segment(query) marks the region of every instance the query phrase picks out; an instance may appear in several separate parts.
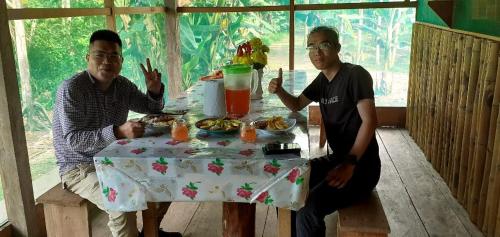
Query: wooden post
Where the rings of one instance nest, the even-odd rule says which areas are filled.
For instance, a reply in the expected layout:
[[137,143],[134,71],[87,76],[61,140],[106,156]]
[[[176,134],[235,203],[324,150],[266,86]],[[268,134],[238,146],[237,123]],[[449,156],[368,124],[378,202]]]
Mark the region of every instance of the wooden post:
[[451,129],[450,133],[451,139],[448,150],[451,161],[449,168],[450,169],[451,183],[450,188],[452,192],[455,197],[457,196],[458,187],[458,183],[459,169],[457,166],[458,162],[458,157],[454,149],[455,145],[457,141],[457,136],[456,132],[458,119],[458,107],[460,95],[460,77],[462,65],[462,57],[465,46],[465,41],[464,37],[459,34],[455,34],[455,37],[457,40],[454,47],[455,55],[454,59],[455,61],[454,66],[455,64],[454,70],[451,75],[454,79],[454,84],[452,89],[450,93],[452,97],[447,107],[451,108]]
[[440,95],[439,100],[439,117],[438,142],[439,146],[438,146],[436,155],[440,162],[441,172],[442,176],[446,181],[449,186],[450,180],[448,176],[449,157],[446,154],[450,138],[449,133],[449,124],[451,123],[447,108],[448,94],[449,89],[453,82],[452,78],[448,76],[451,69],[453,50],[453,41],[452,36],[454,35],[450,32],[445,32],[444,34],[445,44],[441,66],[441,80],[442,82]]
[[[491,171],[486,181],[488,184],[486,207],[485,224],[486,226],[483,225],[483,231],[487,236],[491,236],[494,234],[496,221],[498,213],[498,209],[500,197],[500,124],[500,55],[497,56],[496,80],[492,105],[492,111],[490,121],[491,126],[487,150],[487,157],[491,156]],[[500,225],[496,228],[500,229]]]
[[[484,39],[481,60],[481,64],[479,78],[481,87],[479,91],[479,96],[476,97],[477,103],[477,127],[476,131],[477,135],[475,139],[473,157],[473,172],[471,186],[471,197],[468,205],[471,206],[471,211],[470,215],[472,220],[480,226],[482,227],[484,210],[480,210],[480,196],[483,177],[483,173],[489,173],[489,166],[486,165],[486,146],[489,133],[491,109],[491,104],[488,106],[488,99],[486,96],[490,97],[492,93],[487,93],[487,87],[491,92],[494,87],[494,79],[492,83],[487,81],[487,68],[492,50],[492,44]],[[497,58],[497,51],[493,57]],[[479,216],[479,212],[482,214]]]
[[489,101],[494,97],[497,71],[499,43],[489,42],[488,49],[488,55],[485,61],[487,62],[485,65],[484,92],[481,98],[481,104],[482,108],[479,133],[477,147],[477,153],[478,159],[484,159],[484,173],[477,169],[477,175],[482,177],[481,182],[477,184],[478,192],[479,203],[477,216],[479,217],[478,222],[478,226],[480,227],[487,222],[485,210],[489,185],[488,179],[490,175],[492,159],[492,152],[487,152],[490,141],[495,139],[494,134],[496,127],[495,121],[492,118],[493,112],[496,116],[499,111],[493,111],[492,106]]
[[16,74],[15,61],[7,16],[7,7],[5,1],[0,1],[0,142],[0,170],[5,197],[7,215],[12,226],[14,236],[39,236],[37,221],[37,215],[35,207],[29,162],[21,106],[21,102]]
[[169,98],[177,98],[181,93],[183,91],[182,86],[182,57],[180,49],[180,38],[179,21],[179,17],[177,11],[177,0],[165,0],[166,12],[166,25],[167,51],[167,62],[166,69],[168,73],[168,90]]
[[458,201],[463,204],[464,203],[465,187],[467,168],[467,162],[464,157],[462,153],[462,144],[464,136],[465,118],[465,111],[467,99],[467,94],[470,77],[469,78],[471,63],[472,53],[473,37],[467,36],[466,40],[465,51],[463,55],[463,60],[460,81],[460,95],[458,116],[458,121],[456,137],[456,142],[454,148],[455,149],[454,153],[457,154],[457,169],[459,169],[459,177],[457,197]]
[[481,46],[482,42],[479,38],[475,38],[472,49],[472,55],[470,71],[468,85],[467,98],[465,110],[464,134],[463,135],[464,139],[462,143],[462,155],[465,160],[463,168],[465,168],[464,173],[465,177],[464,198],[464,203],[467,205],[468,202],[470,191],[469,187],[471,180],[470,178],[472,174],[472,159],[470,159],[470,152],[474,152],[473,151],[470,146],[470,138],[474,135],[473,130],[474,108],[474,101],[476,97],[476,91],[478,87],[478,78],[480,61],[481,51]]
[[108,29],[116,32],[117,31],[116,26],[115,11],[114,0],[104,0],[104,3],[105,7],[110,9],[110,14],[108,15],[106,15],[106,24]]
[[231,202],[224,202],[223,205],[223,237],[255,237],[255,222],[256,204],[239,203]]
[[430,50],[431,54],[429,60],[428,58],[430,67],[428,78],[428,88],[424,94],[427,101],[426,114],[426,122],[424,126],[425,132],[423,143],[424,152],[428,158],[435,164],[435,158],[431,157],[432,151],[432,130],[433,122],[436,116],[435,109],[436,111],[436,102],[435,97],[437,86],[437,72],[436,63],[434,63],[438,61],[438,49],[439,51],[441,41],[439,40],[441,36],[442,32],[429,27],[429,32],[430,36],[434,39],[430,45]]
[[144,236],[147,237],[157,237],[159,232],[159,225],[160,223],[158,221],[159,217],[158,213],[157,204],[155,203],[148,202],[147,205],[148,209],[142,211],[143,224],[143,228]]

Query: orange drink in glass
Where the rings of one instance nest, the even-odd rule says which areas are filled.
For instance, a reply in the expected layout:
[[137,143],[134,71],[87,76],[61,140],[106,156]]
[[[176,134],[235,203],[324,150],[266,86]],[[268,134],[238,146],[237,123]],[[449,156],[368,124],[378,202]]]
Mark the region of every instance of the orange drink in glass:
[[173,123],[172,128],[171,135],[173,140],[178,141],[184,142],[189,140],[189,137],[187,124],[185,120],[183,119],[178,119]]
[[240,131],[240,139],[245,142],[248,143],[255,143],[256,139],[256,129],[253,123],[247,121],[247,122],[242,123]]

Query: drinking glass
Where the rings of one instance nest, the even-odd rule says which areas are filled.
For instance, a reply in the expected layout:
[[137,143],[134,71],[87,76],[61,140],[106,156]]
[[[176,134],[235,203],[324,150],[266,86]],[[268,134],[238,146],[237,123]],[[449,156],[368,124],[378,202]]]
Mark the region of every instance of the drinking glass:
[[171,133],[172,137],[173,140],[178,141],[184,142],[189,140],[189,137],[187,123],[185,119],[176,119],[173,124]]
[[240,139],[245,142],[250,143],[255,143],[256,141],[256,129],[253,123],[249,121],[245,121],[247,122],[243,122],[241,127],[240,130]]

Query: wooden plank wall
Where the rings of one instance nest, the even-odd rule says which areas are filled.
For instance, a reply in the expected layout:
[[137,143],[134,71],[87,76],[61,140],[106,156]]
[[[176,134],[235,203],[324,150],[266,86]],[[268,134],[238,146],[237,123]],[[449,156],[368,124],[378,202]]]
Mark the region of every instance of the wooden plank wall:
[[406,122],[409,133],[424,152],[428,160],[444,179],[453,194],[468,212],[470,218],[486,236],[500,236],[500,115],[499,111],[500,97],[500,38],[449,29],[422,23],[415,23],[413,29],[412,49]]

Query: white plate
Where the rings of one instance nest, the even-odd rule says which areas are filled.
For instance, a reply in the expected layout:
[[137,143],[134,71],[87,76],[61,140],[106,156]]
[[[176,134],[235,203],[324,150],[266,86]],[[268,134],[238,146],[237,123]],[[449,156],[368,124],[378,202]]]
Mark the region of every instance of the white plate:
[[[284,121],[288,124],[288,128],[279,130],[274,130],[262,129],[258,129],[260,130],[267,133],[273,134],[277,134],[284,133],[288,132],[293,129],[296,124],[296,119],[284,119]],[[257,120],[256,122],[262,121],[266,121],[267,119],[265,120]]]

